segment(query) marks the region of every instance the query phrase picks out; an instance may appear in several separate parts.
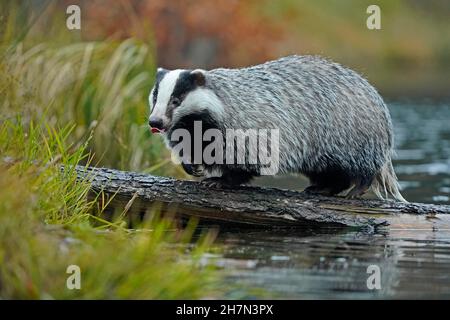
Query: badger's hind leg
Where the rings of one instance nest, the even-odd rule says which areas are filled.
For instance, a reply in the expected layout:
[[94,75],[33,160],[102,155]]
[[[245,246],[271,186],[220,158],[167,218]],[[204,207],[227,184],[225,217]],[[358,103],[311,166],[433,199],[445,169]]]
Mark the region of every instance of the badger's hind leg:
[[373,181],[374,177],[369,177],[371,178],[365,177],[361,177],[357,179],[356,180],[352,189],[347,193],[346,197],[347,199],[351,199],[358,198],[362,196],[367,192],[371,185]]
[[310,173],[306,174],[310,180],[311,185],[307,187],[304,191],[306,193],[313,194],[317,194],[327,196],[333,196],[338,194],[350,188],[352,183],[352,180],[349,174],[342,170],[336,169],[317,173]]

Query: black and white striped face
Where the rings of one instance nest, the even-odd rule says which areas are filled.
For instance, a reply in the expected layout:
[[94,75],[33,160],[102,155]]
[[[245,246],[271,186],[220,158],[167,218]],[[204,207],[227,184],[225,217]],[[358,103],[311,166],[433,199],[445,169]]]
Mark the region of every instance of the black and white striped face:
[[174,115],[182,109],[186,112],[190,105],[196,103],[195,99],[185,99],[191,94],[205,86],[205,74],[203,70],[184,70],[180,69],[174,70],[167,70],[162,68],[158,68],[155,84],[149,95],[150,113],[149,122],[152,132],[165,132],[171,127]]

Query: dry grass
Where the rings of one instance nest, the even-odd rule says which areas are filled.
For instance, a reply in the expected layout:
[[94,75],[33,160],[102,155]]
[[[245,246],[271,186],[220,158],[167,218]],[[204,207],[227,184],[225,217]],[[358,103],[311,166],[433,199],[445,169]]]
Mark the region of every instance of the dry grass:
[[[113,222],[107,222],[91,215],[93,203],[87,201],[88,181],[79,181],[71,168],[77,164],[97,164],[137,170],[146,168],[158,173],[170,173],[176,170],[166,164],[161,142],[148,134],[146,126],[147,110],[146,96],[153,80],[154,58],[148,46],[131,39],[118,43],[110,42],[35,42],[14,31],[9,21],[18,19],[11,11],[0,43],[0,93],[3,98],[0,102],[0,290],[0,299],[18,298],[29,299],[99,298],[103,299],[126,298],[164,299],[209,297],[214,294],[215,275],[210,268],[199,265],[198,259],[212,241],[211,234],[206,233],[197,241],[191,241],[195,223],[182,230],[154,212],[149,212],[149,219],[140,226],[140,233],[125,229],[124,217],[119,215]],[[70,290],[66,287],[67,267],[74,264],[81,268],[81,290]],[[61,164],[67,169],[60,171]]]

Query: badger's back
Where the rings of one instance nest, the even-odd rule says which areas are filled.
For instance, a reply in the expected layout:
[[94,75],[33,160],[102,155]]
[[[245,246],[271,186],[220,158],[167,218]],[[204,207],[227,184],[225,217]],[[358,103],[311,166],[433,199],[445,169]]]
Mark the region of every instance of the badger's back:
[[356,173],[362,172],[374,175],[390,157],[392,145],[392,131],[389,113],[382,99],[375,89],[363,78],[355,72],[336,63],[314,56],[291,56],[259,65],[241,69],[215,69],[207,72],[206,85],[213,90],[224,104],[224,127],[238,129],[259,129],[278,128],[280,132],[280,172],[300,171],[304,172],[324,170],[334,163],[349,171]]

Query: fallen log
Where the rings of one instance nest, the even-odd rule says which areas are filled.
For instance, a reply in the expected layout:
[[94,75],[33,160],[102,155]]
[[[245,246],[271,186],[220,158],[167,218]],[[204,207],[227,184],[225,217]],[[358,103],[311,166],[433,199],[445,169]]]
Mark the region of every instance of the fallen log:
[[103,168],[77,166],[76,170],[79,178],[90,180],[92,197],[101,192],[112,198],[109,206],[125,210],[127,214],[142,213],[155,206],[163,212],[169,211],[181,218],[197,217],[202,222],[211,222],[219,224],[243,224],[255,226],[337,227],[349,227],[375,229],[389,226],[389,229],[438,230],[450,230],[450,205],[440,205],[363,199],[351,200],[339,197],[314,196],[295,191],[249,186],[242,186],[231,189],[209,188],[196,181],[185,181],[139,173]]

